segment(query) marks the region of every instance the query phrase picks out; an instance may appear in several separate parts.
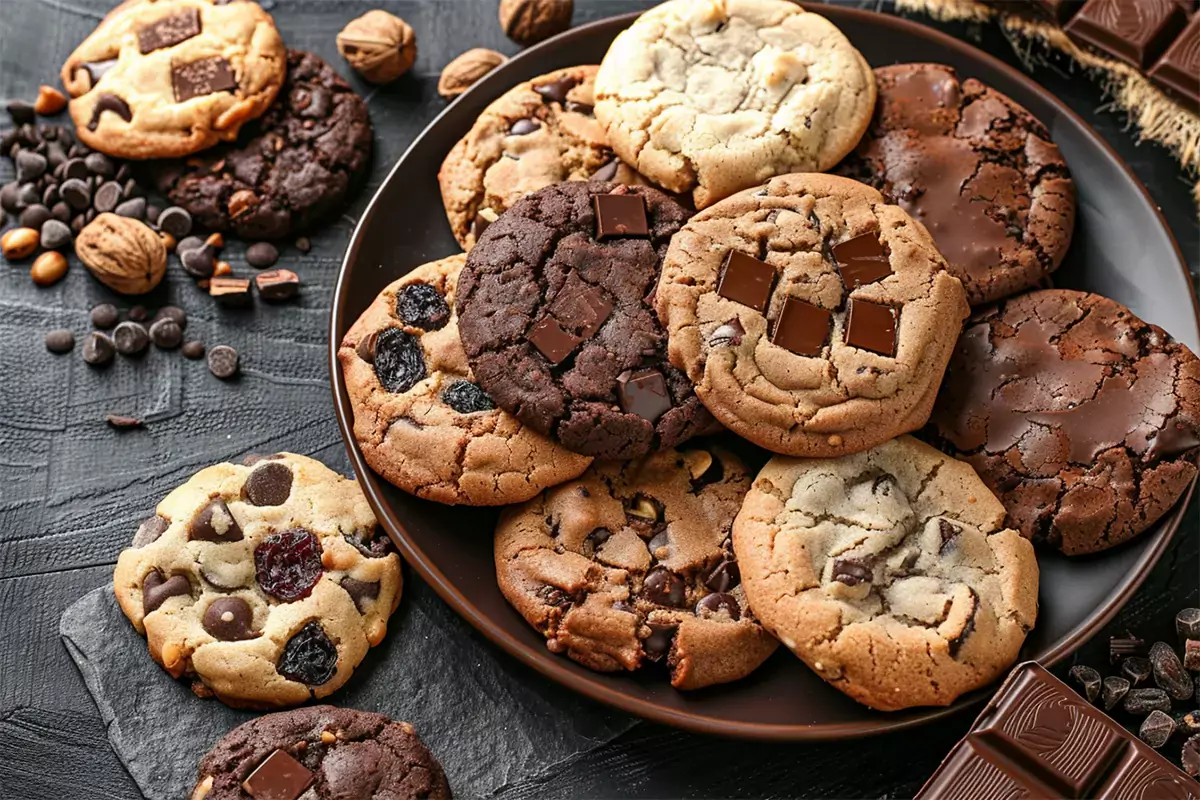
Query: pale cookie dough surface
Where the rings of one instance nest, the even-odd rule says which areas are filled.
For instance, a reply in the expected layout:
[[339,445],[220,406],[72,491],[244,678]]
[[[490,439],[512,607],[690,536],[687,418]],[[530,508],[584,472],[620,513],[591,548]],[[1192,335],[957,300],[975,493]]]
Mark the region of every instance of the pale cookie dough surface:
[[596,114],[620,157],[650,179],[675,192],[691,192],[699,209],[777,174],[830,169],[855,147],[870,121],[876,98],[874,75],[863,57],[831,22],[786,0],[671,0],[646,12],[611,44],[596,78]]
[[91,35],[69,56],[61,71],[62,82],[72,99],[69,110],[81,141],[107,154],[133,159],[181,157],[236,137],[242,124],[261,115],[277,95],[286,73],[286,51],[272,19],[260,6],[248,0],[224,3],[212,0],[128,0],[112,10]]
[[163,499],[119,557],[114,576],[115,598],[136,629],[147,636],[151,656],[174,677],[189,677],[198,696],[214,696],[234,707],[266,708],[289,706],[331,694],[347,681],[370,647],[380,644],[386,633],[387,621],[399,603],[402,580],[399,561],[357,484],[307,457],[282,453],[241,465],[222,463],[202,470]]
[[[420,266],[388,286],[348,331],[338,353],[355,418],[354,435],[368,464],[390,482],[413,495],[446,504],[499,505],[522,502],[548,487],[579,476],[591,462],[591,458],[571,452],[544,438],[496,406],[475,383],[459,339],[457,317],[453,311],[456,285],[466,256],[459,255]],[[382,332],[393,329],[404,333],[386,334],[407,345],[411,359],[399,371],[391,366],[396,362],[373,358]]]
[[470,249],[484,228],[522,197],[551,184],[569,180],[603,180],[626,184],[645,184],[640,175],[618,159],[609,146],[604,130],[593,114],[595,65],[563,68],[515,86],[486,108],[465,137],[452,148],[438,174],[442,197],[452,232],[464,249]]
[[[960,281],[950,275],[926,229],[865,185],[836,176],[808,174],[776,177],[759,189],[746,190],[697,215],[672,239],[657,292],[657,313],[668,331],[671,362],[686,371],[704,405],[728,428],[760,446],[785,455],[829,457],[861,451],[925,424],[968,308]],[[830,312],[830,325],[818,354],[802,356],[771,341],[787,299],[796,298]],[[718,293],[730,251],[745,253],[776,269],[765,313]],[[854,301],[890,307],[896,315],[894,354],[886,355],[847,343],[847,324]],[[838,245],[860,236],[875,236],[885,250],[889,275],[848,290],[833,253]]]
[[864,453],[833,460],[772,459],[757,476],[734,525],[733,541],[748,599],[762,623],[827,682],[861,703],[882,710],[950,704],[961,694],[992,682],[1012,664],[1037,615],[1038,569],[1031,544],[1014,530],[1004,528],[1005,510],[969,466],[905,435]]
[[673,687],[686,690],[736,680],[755,670],[774,650],[778,643],[759,626],[748,606],[729,539],[733,519],[750,482],[745,468],[734,456],[718,448],[665,450],[637,462],[598,462],[578,480],[550,490],[522,506],[505,511],[498,525],[495,541],[497,575],[502,594],[547,640],[547,647],[599,672],[634,670],[650,662],[666,663]]

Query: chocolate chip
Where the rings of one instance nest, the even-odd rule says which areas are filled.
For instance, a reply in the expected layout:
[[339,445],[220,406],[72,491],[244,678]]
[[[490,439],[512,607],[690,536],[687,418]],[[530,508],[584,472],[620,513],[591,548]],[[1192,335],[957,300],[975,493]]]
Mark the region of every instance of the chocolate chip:
[[566,102],[568,93],[580,82],[575,76],[565,75],[556,80],[531,87],[533,91],[541,96],[544,102],[552,102],[562,104]]
[[1193,682],[1191,677],[1185,670],[1174,648],[1164,642],[1156,642],[1151,646],[1148,657],[1151,664],[1153,676],[1156,684],[1176,700],[1187,700],[1193,695]]
[[151,203],[146,205],[145,216],[145,221],[151,225],[156,225],[162,209],[158,206]]
[[[105,93],[98,97],[93,108],[93,114],[87,126],[90,131],[95,131],[98,127],[102,115],[106,112],[113,112],[125,122],[130,122],[132,118],[132,112],[127,102],[121,98],[111,93]],[[92,171],[101,174],[97,170]]]
[[643,584],[643,593],[647,600],[656,604],[681,608],[686,601],[686,586],[683,579],[664,567],[658,567],[648,573]]
[[1131,689],[1125,697],[1122,706],[1126,712],[1139,716],[1145,715],[1156,710],[1166,712],[1170,710],[1170,699],[1166,692],[1160,689],[1151,688]]
[[374,331],[362,338],[356,348],[356,353],[360,359],[367,363],[374,364],[375,350],[379,334],[379,331]]
[[[176,252],[180,254],[188,251],[207,246],[205,240],[198,236],[187,236],[178,240],[176,247]],[[211,251],[215,256],[216,248],[210,248]]]
[[1103,679],[1102,684],[1101,696],[1103,708],[1107,712],[1111,712],[1130,690],[1130,682],[1125,678],[1117,676],[1108,676]]
[[523,118],[516,121],[511,127],[509,133],[515,136],[521,136],[530,134],[540,129],[540,124],[533,119]]
[[42,195],[42,204],[48,208],[52,208],[55,204],[59,202],[61,198],[59,194],[57,183],[50,183],[44,188]]
[[254,281],[260,296],[266,301],[283,301],[295,297],[299,290],[300,280],[296,273],[286,269],[276,269],[263,272],[255,276]]
[[427,376],[424,353],[419,339],[399,328],[389,328],[379,332],[376,342],[373,361],[375,374],[385,390],[392,393],[405,393]]
[[51,218],[50,210],[44,204],[38,203],[26,207],[21,213],[19,217],[19,224],[23,227],[40,230],[44,223]]
[[754,309],[764,313],[768,305],[776,277],[776,268],[754,257],[737,250],[731,250],[725,260],[717,288],[718,295]]
[[360,553],[369,558],[379,558],[387,556],[393,550],[391,540],[378,524],[369,530],[364,529],[343,535],[345,540],[356,548]]
[[645,200],[640,194],[600,194],[593,197],[597,224],[596,237],[600,241],[622,237],[649,237]]
[[90,176],[91,172],[84,158],[73,158],[66,161],[63,170],[63,178],[66,180],[75,180],[86,181]]
[[143,580],[142,589],[143,614],[147,615],[158,609],[167,599],[177,596],[191,596],[191,586],[187,578],[183,575],[174,575],[166,579],[161,572],[156,569],[147,574]]
[[84,162],[89,172],[100,178],[110,178],[114,176],[116,169],[111,159],[103,153],[97,152],[92,152],[84,157]]
[[150,326],[149,333],[151,339],[156,347],[166,350],[173,349],[181,345],[183,334],[182,329],[172,319],[159,319]]
[[895,356],[897,317],[894,308],[862,300],[851,300],[849,316],[844,340],[848,346],[868,350],[889,357]]
[[248,246],[246,250],[245,257],[246,262],[253,267],[261,269],[272,266],[278,261],[279,255],[278,249],[274,245],[269,242],[258,242]]
[[224,500],[215,498],[199,511],[189,526],[189,540],[229,543],[243,540],[243,532]]
[[44,339],[44,343],[47,350],[56,354],[64,354],[73,350],[75,343],[75,338],[73,332],[68,329],[55,329],[46,333]]
[[855,586],[865,582],[870,582],[873,578],[873,570],[864,560],[853,557],[838,557],[833,560],[831,578],[848,586]]
[[168,15],[141,26],[137,31],[139,50],[141,54],[146,54],[162,48],[170,47],[198,35],[202,31],[198,8],[186,8],[174,14]]
[[957,541],[962,529],[958,526],[944,519],[938,519],[938,528],[940,541],[938,554],[944,554],[952,549]]
[[114,210],[120,201],[121,197],[121,187],[115,182],[109,181],[100,185],[96,190],[94,194],[92,203],[94,208],[99,212],[110,212]]
[[656,560],[662,561],[667,560],[670,556],[670,536],[666,526],[662,526],[661,530],[654,534],[647,544],[648,549],[652,557]]
[[24,184],[36,181],[46,173],[48,162],[44,155],[31,150],[21,150],[15,158],[16,174],[17,183]]
[[140,523],[131,543],[132,548],[141,548],[159,539],[169,526],[169,520],[157,514],[147,518]]
[[105,334],[98,332],[92,332],[84,341],[82,349],[82,356],[85,362],[93,366],[101,366],[109,364],[113,360],[116,351],[112,340]]
[[661,624],[652,622],[647,624],[651,632],[643,642],[643,649],[647,657],[653,661],[659,660],[668,653],[678,628],[678,624]]
[[145,327],[138,322],[126,321],[117,325],[113,333],[113,339],[117,352],[127,356],[141,355],[146,350],[150,343],[150,337]]
[[451,312],[442,294],[433,286],[419,281],[402,287],[396,294],[396,316],[406,325],[429,331],[441,329],[448,323]]
[[584,539],[584,548],[585,555],[594,555],[599,548],[612,536],[612,531],[605,527],[597,527]]
[[171,320],[182,329],[186,327],[187,319],[186,311],[177,306],[170,305],[161,307],[154,316],[154,321],[167,320]]
[[181,353],[187,358],[191,360],[197,360],[204,357],[205,353],[205,346],[203,342],[198,340],[192,340],[184,343]]
[[[158,216],[157,223],[159,229],[169,234],[181,242],[190,234],[193,224],[192,216],[185,209],[175,206],[171,206],[161,211]],[[202,241],[197,237],[197,242],[202,245]]]
[[9,101],[6,105],[6,110],[15,125],[23,125],[33,123],[36,119],[34,106],[26,101],[17,99]]
[[1162,747],[1176,730],[1176,723],[1170,715],[1160,710],[1155,710],[1148,715],[1139,728],[1138,737],[1151,747],[1157,749]]
[[697,604],[695,610],[696,615],[706,619],[715,616],[719,616],[723,613],[728,615],[732,621],[739,621],[741,614],[741,609],[735,598],[730,594],[718,592],[704,596]]
[[287,465],[276,462],[267,462],[251,472],[244,485],[242,493],[245,500],[253,506],[275,506],[282,505],[290,495],[293,479],[292,471]]
[[224,345],[217,345],[207,352],[207,362],[210,372],[216,377],[222,380],[226,380],[235,376],[239,371],[239,357],[237,352],[234,348]]
[[1081,688],[1089,703],[1094,703],[1100,694],[1102,681],[1100,675],[1094,668],[1084,665],[1075,665],[1069,671],[1069,678]]
[[36,183],[26,183],[18,186],[17,199],[18,208],[23,209],[40,201],[41,197],[41,191]]
[[14,181],[4,185],[0,190],[0,208],[10,213],[19,213],[18,196],[19,188],[19,184]]
[[367,602],[377,598],[380,591],[380,583],[376,581],[363,581],[347,577],[342,580],[340,585],[349,595],[360,613],[366,613],[364,607]]
[[606,182],[612,181],[616,177],[619,165],[619,160],[614,158],[596,170],[588,180]]
[[91,189],[84,180],[77,178],[71,178],[60,184],[60,195],[67,204],[77,211],[82,211],[88,208],[91,198]]
[[458,380],[449,385],[443,392],[442,400],[458,413],[465,414],[493,410],[496,406],[490,397],[475,383],[464,380]]
[[57,219],[52,218],[45,221],[41,227],[40,243],[46,250],[60,250],[69,246],[73,240],[73,235],[68,225]]
[[716,565],[705,580],[705,586],[713,592],[722,593],[727,592],[740,583],[740,570],[733,556],[726,556],[726,558]]
[[188,274],[197,279],[209,279],[214,275],[216,263],[215,252],[210,248],[202,243],[198,246],[182,249],[177,245],[177,249],[182,267]]
[[202,617],[202,627],[216,639],[224,641],[240,641],[256,638],[262,634],[253,630],[253,613],[248,603],[242,597],[219,597],[209,604]]
[[232,91],[236,89],[237,83],[229,61],[220,56],[213,56],[186,63],[173,63],[171,73],[172,84],[176,102],[182,103],[193,98],[224,91]]
[[[65,201],[61,200],[52,206],[51,211],[52,217],[56,220],[65,224],[70,222],[72,214],[71,207]],[[70,230],[67,228],[68,235],[70,235]]]
[[117,215],[140,220],[144,219],[147,203],[144,197],[136,197],[124,201],[118,204],[114,210]]
[[314,780],[314,773],[282,749],[275,749],[242,783],[241,787],[253,800],[296,800],[305,793]]

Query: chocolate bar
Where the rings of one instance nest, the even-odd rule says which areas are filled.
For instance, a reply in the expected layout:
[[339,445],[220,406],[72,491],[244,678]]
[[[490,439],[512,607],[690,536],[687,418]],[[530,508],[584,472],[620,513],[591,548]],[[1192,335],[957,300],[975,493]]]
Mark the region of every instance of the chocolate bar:
[[1200,800],[1200,785],[1033,661],[1017,665],[967,733],[917,795],[917,800],[979,800],[983,798],[1091,798],[1104,799],[1149,798]]

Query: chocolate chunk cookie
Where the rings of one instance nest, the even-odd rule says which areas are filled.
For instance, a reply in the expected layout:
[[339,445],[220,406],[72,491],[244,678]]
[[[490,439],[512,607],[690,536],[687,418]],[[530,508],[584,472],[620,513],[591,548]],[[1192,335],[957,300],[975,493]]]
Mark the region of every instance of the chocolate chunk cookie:
[[959,280],[951,276],[926,230],[868,186],[837,176],[809,174],[776,177],[761,188],[740,193],[696,215],[671,242],[657,291],[657,313],[669,333],[671,362],[686,370],[705,406],[727,427],[755,444],[786,455],[831,457],[863,450],[924,425],[968,307]]
[[174,203],[190,212],[200,226],[211,230],[230,231],[248,240],[279,239],[306,230],[341,211],[364,181],[372,156],[372,130],[365,101],[325,62],[313,53],[291,50],[287,54],[287,78],[278,101],[232,144],[215,148],[190,159],[151,165],[148,174],[155,186]]
[[666,361],[666,336],[653,311],[653,292],[667,244],[688,217],[681,206],[657,190],[592,181],[559,183],[523,198],[487,229],[469,255],[458,284],[457,308],[461,338],[477,381],[496,403],[526,425],[575,452],[606,459],[630,459],[676,444],[713,427],[712,419],[696,397],[686,376]]
[[717,447],[684,451],[665,450],[640,461],[597,463],[578,480],[553,489],[524,505],[504,512],[497,528],[495,547],[498,583],[505,597],[547,640],[547,647],[601,673],[636,669],[648,662],[665,662],[676,689],[691,689],[736,680],[754,671],[778,646],[757,622],[747,602],[729,540],[731,524],[750,482],[744,466],[733,456]]
[[1061,263],[1072,238],[1076,208],[1074,185],[1062,156],[1045,127],[1024,108],[973,78],[961,82],[952,67],[936,64],[903,64],[876,69],[879,98],[873,123],[854,154],[839,167],[839,172],[874,186],[928,228],[954,274],[962,280],[972,306],[985,303],[1040,285]]
[[286,707],[329,695],[345,684],[370,647],[380,644],[401,593],[401,565],[357,484],[304,456],[282,453],[243,465],[219,464],[200,471],[160,502],[154,515],[142,522],[129,548],[119,554],[113,587],[120,606],[139,632],[146,634],[151,656],[175,678],[188,677],[199,696],[215,696],[230,706],[254,708]]
[[236,137],[243,124],[263,114],[281,88],[286,68],[284,45],[269,14],[249,0],[128,0],[114,8],[66,61],[61,72],[62,83],[72,98],[69,109],[80,140],[103,153],[133,159],[182,157]]
[[973,317],[958,343],[928,429],[929,436],[947,451],[971,463],[1007,508],[1009,523],[1027,537],[1076,555],[1104,550],[1132,538],[1152,525],[1174,504],[1194,479],[1200,438],[1200,363],[1189,349],[1116,302],[1094,294],[1065,290],[1044,290],[1012,298]]
[[517,85],[487,107],[464,138],[453,147],[438,173],[441,192],[451,229],[464,250],[469,250],[483,229],[524,195],[560,181],[597,179],[627,184],[644,183],[643,178],[617,158],[607,143],[603,128],[593,116],[593,82],[597,66],[580,66],[561,69]]
[[392,483],[415,496],[447,504],[500,505],[523,502],[548,487],[579,476],[592,460],[567,450],[536,433],[499,408],[473,378],[459,339],[457,317],[452,311],[459,274],[466,257],[459,255],[418,267],[386,288],[345,335],[338,354],[354,413],[356,439],[368,464]]
[[452,796],[442,768],[408,723],[392,721],[382,714],[320,705],[260,716],[227,732],[200,762],[197,781],[190,800],[242,800],[260,798],[274,800],[342,800],[374,798],[393,800],[446,800]]
[[831,460],[775,457],[759,473],[733,526],[733,542],[748,600],[764,626],[827,682],[861,703],[880,710],[951,704],[962,694],[992,682],[1012,664],[1036,618],[1039,574],[1032,545],[1016,531],[1004,528],[1004,509],[969,466],[905,435],[866,452]]

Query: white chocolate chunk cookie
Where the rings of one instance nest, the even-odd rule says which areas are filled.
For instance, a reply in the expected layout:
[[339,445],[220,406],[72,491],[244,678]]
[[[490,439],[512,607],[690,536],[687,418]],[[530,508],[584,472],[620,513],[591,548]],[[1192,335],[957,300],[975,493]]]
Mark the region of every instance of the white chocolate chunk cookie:
[[733,541],[749,602],[763,624],[825,680],[860,703],[882,710],[949,704],[964,693],[992,682],[1011,665],[1036,618],[1039,572],[1031,543],[1004,525],[1005,509],[969,467],[906,435],[863,453],[832,460],[772,459],[757,476],[734,525]]
[[206,468],[165,497],[118,558],[113,587],[122,611],[147,639],[152,657],[173,676],[193,678],[193,689],[201,696],[213,695],[234,707],[266,708],[288,706],[328,695],[345,684],[370,647],[381,643],[402,591],[400,565],[358,485],[305,456],[283,453],[239,465],[225,463]]
[[498,525],[495,542],[497,577],[502,593],[526,620],[547,638],[547,647],[599,672],[633,671],[649,662],[664,662],[675,688],[687,690],[740,679],[756,669],[778,645],[758,624],[746,601],[729,538],[732,522],[749,482],[745,467],[732,455],[718,448],[679,451],[666,449],[637,462],[597,462],[581,479],[550,490],[520,507],[505,511]]
[[592,458],[571,452],[541,436],[499,408],[475,382],[459,337],[457,316],[453,311],[456,286],[466,256],[458,255],[420,266],[386,287],[345,335],[338,354],[354,413],[354,434],[367,463],[390,482],[413,495],[445,504],[500,505],[523,502],[548,487],[579,476],[588,466]]
[[596,113],[618,155],[648,178],[675,192],[692,192],[698,210],[780,173],[829,170],[855,147],[870,122],[876,99],[875,77],[865,59],[830,21],[787,0],[671,0],[646,12],[616,38],[602,62],[595,84]]

